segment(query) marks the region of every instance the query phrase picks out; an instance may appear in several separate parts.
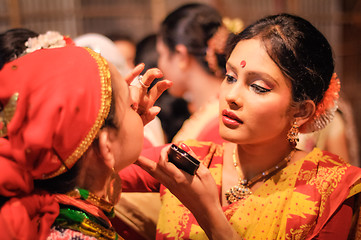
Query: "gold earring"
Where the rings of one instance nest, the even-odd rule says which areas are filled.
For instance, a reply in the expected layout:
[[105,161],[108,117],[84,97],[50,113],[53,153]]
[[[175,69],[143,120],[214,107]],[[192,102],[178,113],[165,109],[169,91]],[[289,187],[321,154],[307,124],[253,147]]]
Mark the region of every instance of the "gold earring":
[[108,201],[114,205],[119,201],[122,189],[122,181],[117,172],[116,173],[114,168],[112,168],[112,172],[107,188],[107,197]]
[[296,147],[298,140],[299,142],[299,136],[298,138],[299,132],[299,124],[298,126],[297,121],[294,121],[294,122],[291,128],[288,132],[287,137],[287,139],[292,146],[295,147]]

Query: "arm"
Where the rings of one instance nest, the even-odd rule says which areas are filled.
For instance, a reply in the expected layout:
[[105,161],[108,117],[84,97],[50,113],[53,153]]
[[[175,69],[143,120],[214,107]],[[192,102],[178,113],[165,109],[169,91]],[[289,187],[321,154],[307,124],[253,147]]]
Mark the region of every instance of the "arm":
[[192,176],[178,169],[171,163],[167,161],[167,155],[168,147],[161,150],[161,157],[158,163],[142,156],[138,159],[137,164],[147,171],[151,175],[156,178],[172,192],[193,214],[202,228],[206,233],[209,239],[215,239],[220,240],[225,239],[229,240],[234,239],[242,239],[237,234],[228,221],[224,214],[220,203],[218,191],[214,180],[208,169],[201,164],[195,175]]
[[[160,184],[158,180],[154,178],[140,167],[137,165],[133,164],[123,169],[119,173],[119,175],[122,180],[122,191],[127,192],[159,192]],[[160,157],[161,150],[164,146],[154,147],[143,149],[141,155],[147,158],[147,159],[151,159],[156,163]]]

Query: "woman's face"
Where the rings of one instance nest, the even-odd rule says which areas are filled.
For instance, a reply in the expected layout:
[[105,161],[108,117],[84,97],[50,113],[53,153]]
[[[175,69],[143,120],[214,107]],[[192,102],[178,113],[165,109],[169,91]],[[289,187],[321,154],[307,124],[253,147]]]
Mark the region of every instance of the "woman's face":
[[116,122],[120,129],[114,129],[111,134],[114,154],[116,160],[115,169],[117,171],[135,162],[138,158],[142,148],[144,139],[143,130],[143,123],[138,113],[133,110],[129,92],[129,87],[116,68],[110,63],[110,70],[112,77],[112,82],[115,100],[115,108]]
[[229,141],[241,144],[256,144],[279,140],[285,140],[287,132],[290,128],[292,119],[291,116],[291,94],[290,81],[283,75],[281,71],[268,55],[264,47],[258,39],[242,40],[236,46],[231,54],[226,66],[227,70],[226,77],[221,85],[220,102],[220,133],[223,138]]
[[158,65],[159,69],[163,72],[165,78],[171,80],[174,84],[168,90],[169,93],[176,97],[183,97],[183,96],[187,89],[186,82],[184,78],[185,74],[181,68],[181,56],[179,53],[170,51],[170,50],[163,42],[159,36],[157,39],[157,46],[156,46],[159,57],[158,58]]

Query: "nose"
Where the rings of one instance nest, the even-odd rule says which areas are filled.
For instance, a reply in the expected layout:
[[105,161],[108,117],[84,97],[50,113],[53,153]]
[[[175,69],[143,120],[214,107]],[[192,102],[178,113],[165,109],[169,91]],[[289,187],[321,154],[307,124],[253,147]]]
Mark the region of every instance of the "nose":
[[228,91],[225,96],[225,98],[227,102],[230,106],[241,107],[242,105],[242,97],[240,84],[231,84],[229,87]]

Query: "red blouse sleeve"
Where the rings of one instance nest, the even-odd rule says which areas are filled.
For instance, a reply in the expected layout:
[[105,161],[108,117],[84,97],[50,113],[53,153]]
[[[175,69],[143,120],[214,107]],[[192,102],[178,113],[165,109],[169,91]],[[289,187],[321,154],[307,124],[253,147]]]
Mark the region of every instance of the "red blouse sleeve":
[[[140,167],[138,165],[132,164],[119,172],[119,175],[122,180],[122,190],[125,192],[158,192],[160,187],[160,183],[154,178]],[[158,162],[160,155],[161,149],[166,146],[160,146],[158,147],[153,147],[147,148],[142,151],[141,155],[146,157],[154,161]]]

